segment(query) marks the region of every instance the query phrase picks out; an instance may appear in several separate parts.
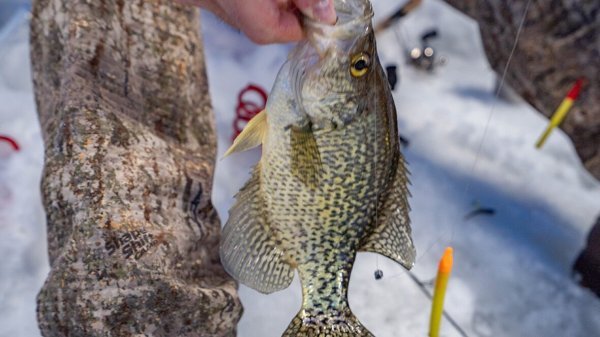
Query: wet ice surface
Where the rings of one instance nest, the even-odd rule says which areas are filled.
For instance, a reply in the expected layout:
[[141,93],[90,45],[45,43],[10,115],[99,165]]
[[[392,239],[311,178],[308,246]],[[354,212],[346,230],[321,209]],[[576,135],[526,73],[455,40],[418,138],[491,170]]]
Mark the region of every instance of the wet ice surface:
[[[431,0],[392,31],[377,38],[382,64],[395,63],[399,66],[400,83],[394,94],[398,110],[400,132],[412,142],[405,152],[412,173],[411,178],[413,232],[418,253],[414,274],[423,281],[432,280],[438,260],[447,244],[455,247],[455,267],[448,289],[446,310],[470,336],[595,336],[600,330],[600,302],[588,292],[574,285],[569,276],[569,266],[583,243],[584,236],[600,210],[600,185],[583,170],[570,142],[562,132],[554,132],[542,152],[535,150],[533,144],[547,121],[523,102],[495,101],[494,94],[495,79],[484,58],[476,27],[440,2]],[[0,36],[0,133],[14,136],[23,147],[17,154],[0,144],[0,337],[40,336],[35,324],[35,296],[47,272],[44,220],[38,187],[42,162],[42,143],[31,90],[26,25],[22,19],[9,30],[4,26]],[[389,260],[372,254],[360,254],[352,276],[350,291],[351,307],[360,320],[378,337],[403,336],[426,336],[430,309],[428,299],[402,269]],[[219,132],[219,154],[224,153],[231,139],[233,118],[238,92],[251,81],[269,90],[290,46],[258,47],[209,16],[203,15],[209,77]],[[289,289],[270,295],[263,295],[242,286],[240,291],[246,309],[238,330],[241,337],[278,337],[299,309],[301,296],[299,284],[296,279]],[[219,161],[215,180],[214,201],[224,222],[233,196],[245,181],[250,168],[259,159],[259,151],[255,150]],[[410,67],[403,60],[403,46],[416,46],[422,31],[435,26],[440,30],[440,36],[434,43],[437,52],[449,59],[446,65],[429,74]],[[475,203],[496,209],[496,214],[464,220],[464,216],[475,208]],[[395,7],[394,1],[375,0],[376,21]],[[460,336],[447,322],[442,327],[442,336]],[[496,106],[480,152],[479,147],[494,101]],[[376,282],[373,273],[378,268],[384,271],[384,278]]]

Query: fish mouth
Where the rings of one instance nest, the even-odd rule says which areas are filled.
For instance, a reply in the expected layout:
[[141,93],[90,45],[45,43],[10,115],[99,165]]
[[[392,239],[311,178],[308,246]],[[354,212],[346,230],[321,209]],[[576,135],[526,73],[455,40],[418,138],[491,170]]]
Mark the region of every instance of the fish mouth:
[[338,16],[336,23],[332,25],[314,20],[308,17],[304,17],[304,24],[307,35],[307,39],[296,46],[295,50],[291,53],[290,58],[296,61],[295,69],[299,69],[314,66],[329,53],[334,49],[347,50],[358,40],[371,32],[371,20],[374,14],[370,0],[334,0],[335,8]]
[[298,44],[288,58],[291,62],[290,69],[292,91],[301,115],[307,116],[302,91],[307,73],[321,66],[326,58],[332,58],[337,53],[345,53],[360,39],[368,35],[371,31],[371,20],[374,14],[370,0],[333,0],[338,17],[335,26],[313,20],[305,16],[304,23],[307,34],[307,40]]
[[371,21],[374,14],[370,0],[335,0],[335,6],[338,17],[334,25],[316,21],[307,17],[304,18],[304,25],[308,42],[315,50],[321,58],[325,57],[332,47],[346,51],[350,49],[357,41],[371,33],[372,29]]
[[354,37],[363,33],[369,29],[370,23],[374,14],[370,0],[334,0],[334,3],[337,15],[337,20],[334,26],[305,17],[304,24],[309,33],[320,35],[336,39],[345,39]]

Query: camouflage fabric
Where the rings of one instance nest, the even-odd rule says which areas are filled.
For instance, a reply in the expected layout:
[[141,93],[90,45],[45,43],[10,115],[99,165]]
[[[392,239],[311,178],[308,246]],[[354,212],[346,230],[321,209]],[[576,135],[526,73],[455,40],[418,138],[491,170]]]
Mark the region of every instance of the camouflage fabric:
[[42,188],[47,217],[51,271],[38,298],[38,318],[43,336],[234,336],[242,308],[236,292],[236,284],[223,270],[219,258],[220,221],[211,202],[212,181],[216,151],[216,139],[199,30],[198,12],[170,1],[115,1],[40,0],[34,2],[31,24],[31,48],[36,100],[44,135],[46,160]]

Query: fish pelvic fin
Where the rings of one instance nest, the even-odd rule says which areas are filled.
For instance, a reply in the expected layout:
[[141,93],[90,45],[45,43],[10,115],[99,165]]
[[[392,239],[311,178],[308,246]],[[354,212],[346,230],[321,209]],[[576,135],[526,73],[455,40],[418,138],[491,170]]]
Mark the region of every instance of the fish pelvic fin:
[[220,257],[225,270],[238,281],[262,293],[270,293],[287,288],[293,280],[294,272],[292,267],[286,260],[286,254],[276,242],[272,235],[265,200],[260,189],[260,162],[255,168],[251,178],[236,196],[236,201],[229,213],[229,217],[223,229],[220,247]]
[[371,337],[375,337],[366,327],[365,328],[348,308],[341,312],[334,314],[321,313],[316,315],[312,315],[307,311],[303,309],[297,314],[284,332],[282,337]]
[[247,151],[262,144],[266,136],[268,128],[266,111],[265,109],[251,119],[241,133],[237,136],[232,145],[223,156],[223,159],[233,153]]
[[407,269],[411,269],[414,264],[416,252],[411,236],[411,231],[409,215],[410,208],[408,202],[410,194],[408,190],[408,175],[405,162],[400,154],[394,166],[395,172],[387,193],[381,195],[386,197],[380,201],[378,212],[378,217],[370,232],[362,239],[360,251],[377,253],[385,256],[397,262]]

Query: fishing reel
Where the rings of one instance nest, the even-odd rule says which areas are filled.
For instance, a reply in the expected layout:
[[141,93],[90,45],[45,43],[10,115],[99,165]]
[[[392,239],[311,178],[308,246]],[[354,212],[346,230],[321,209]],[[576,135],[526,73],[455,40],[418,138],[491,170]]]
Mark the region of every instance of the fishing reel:
[[417,68],[422,70],[429,71],[433,71],[435,67],[440,65],[444,65],[446,62],[445,58],[441,57],[437,57],[437,53],[431,43],[431,40],[438,37],[438,33],[437,29],[432,29],[425,32],[421,37],[421,46],[412,48],[409,52],[409,59],[411,64]]
[[268,97],[266,90],[259,86],[254,84],[250,84],[240,91],[238,95],[238,104],[236,108],[235,115],[232,126],[234,132],[231,141],[233,142],[238,135],[239,135],[250,120],[260,112],[265,109]]

